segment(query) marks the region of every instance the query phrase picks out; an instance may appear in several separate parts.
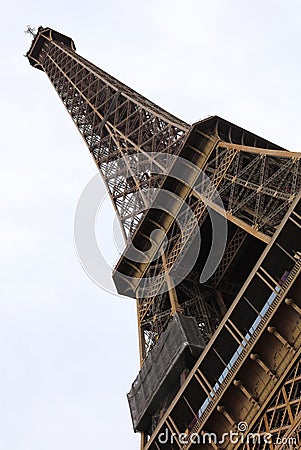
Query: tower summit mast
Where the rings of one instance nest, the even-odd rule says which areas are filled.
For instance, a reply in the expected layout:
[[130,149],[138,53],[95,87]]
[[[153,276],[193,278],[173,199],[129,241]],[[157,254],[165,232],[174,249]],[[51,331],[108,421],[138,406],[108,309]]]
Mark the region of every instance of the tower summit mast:
[[[73,40],[50,28],[39,27],[26,56],[32,66],[46,73],[83,138],[105,182],[125,236],[127,245],[114,271],[113,276],[118,292],[136,298],[137,306],[141,369],[128,395],[134,429],[142,433],[142,447],[146,450],[202,448],[253,449],[284,449],[288,439],[300,446],[301,400],[301,276],[301,199],[300,154],[290,152],[217,116],[210,117],[191,126],[167,112],[77,54]],[[259,433],[255,442],[231,442],[229,431],[247,432]],[[210,432],[216,439],[205,443],[200,438]],[[271,435],[272,440],[259,447],[258,439]],[[196,432],[199,438],[197,445],[190,439]],[[227,433],[222,448],[219,441]],[[166,442],[161,439],[169,434]]]

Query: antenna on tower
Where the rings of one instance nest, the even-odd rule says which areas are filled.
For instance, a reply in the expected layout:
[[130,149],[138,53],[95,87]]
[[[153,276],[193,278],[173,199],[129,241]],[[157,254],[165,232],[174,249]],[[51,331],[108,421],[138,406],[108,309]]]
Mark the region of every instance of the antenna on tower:
[[25,34],[29,34],[33,37],[37,36],[36,35],[36,29],[32,27],[29,25],[27,25],[27,28],[24,32]]

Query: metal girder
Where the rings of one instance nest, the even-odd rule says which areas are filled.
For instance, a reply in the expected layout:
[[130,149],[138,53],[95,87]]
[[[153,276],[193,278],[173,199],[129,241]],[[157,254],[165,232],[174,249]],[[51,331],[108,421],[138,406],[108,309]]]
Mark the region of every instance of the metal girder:
[[274,150],[263,148],[259,148],[255,146],[254,147],[232,143],[226,142],[224,141],[220,143],[220,147],[231,149],[236,149],[240,151],[257,155],[272,156],[286,158],[295,158],[299,159],[300,157],[300,153],[298,152],[294,152],[283,150],[285,151],[278,150]]
[[[281,221],[289,204],[293,201],[301,186],[300,153],[284,152],[280,151],[277,157],[277,151],[258,149],[245,151],[246,147],[239,145],[227,145],[223,142],[219,144],[219,148],[237,149],[237,153],[232,165],[227,172],[219,189],[219,193],[224,203],[225,209],[229,219],[252,234],[252,230],[257,230],[268,236],[272,236],[276,228]],[[212,174],[222,157],[222,153],[217,150],[215,158],[205,168],[205,173]],[[238,220],[244,222],[239,225]]]
[[247,236],[247,234],[242,228],[238,228],[229,242],[226,247],[225,251],[224,256],[218,268],[213,276],[213,283],[215,287],[217,287],[230,266],[235,257],[237,253],[241,247]]

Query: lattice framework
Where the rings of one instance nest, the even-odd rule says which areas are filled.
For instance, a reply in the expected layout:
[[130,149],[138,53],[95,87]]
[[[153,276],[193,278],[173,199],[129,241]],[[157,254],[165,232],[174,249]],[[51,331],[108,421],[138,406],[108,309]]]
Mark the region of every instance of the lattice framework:
[[[139,222],[149,207],[156,192],[162,181],[162,176],[170,164],[168,155],[177,153],[186,132],[189,128],[187,124],[168,113],[106,73],[80,56],[72,49],[60,42],[54,41],[43,29],[39,31],[45,38],[45,42],[39,54],[37,64],[45,71],[85,141],[106,184],[126,237],[133,234]],[[158,156],[159,162],[152,156],[155,152]],[[154,175],[152,169],[155,164],[157,169]],[[161,172],[158,176],[158,166]],[[143,161],[141,155],[145,156]]]
[[[214,135],[217,143],[209,161],[204,168],[205,173],[213,184],[203,190],[203,196],[192,194],[187,201],[189,205],[193,210],[199,226],[206,220],[208,213],[207,206],[224,215],[227,219],[238,227],[235,235],[226,247],[224,256],[211,281],[209,291],[213,288],[218,289],[224,276],[248,234],[252,234],[267,244],[270,240],[301,187],[301,181],[300,154],[283,151],[274,151],[219,141],[219,135]],[[166,268],[162,265],[162,261],[159,257],[156,262],[150,266],[140,286],[141,291],[140,295],[139,316],[143,341],[146,333],[144,358],[167,325],[168,320],[161,321],[161,317],[170,317],[170,307],[162,307],[161,292],[166,289]],[[181,272],[183,267],[178,262],[182,257],[185,248],[192,242],[196,232],[195,223],[190,216],[183,220],[183,225],[180,231],[175,223],[170,234],[170,238],[165,252],[168,270]],[[221,320],[223,314],[216,309],[215,314],[211,315],[203,299],[204,295],[194,296],[195,309],[201,302],[207,310],[196,316],[200,322],[207,321],[205,335],[209,338],[215,330],[215,324]],[[224,211],[215,202],[215,194],[216,190],[223,201]],[[148,283],[148,277],[152,279],[156,274],[156,283]],[[208,317],[212,317],[212,323],[208,324]],[[153,333],[151,333],[149,324],[152,324]],[[147,316],[147,328],[145,325]]]
[[[40,28],[34,42],[42,38],[42,45],[37,55],[29,52],[31,62],[46,73],[87,145],[92,156],[104,179],[117,213],[126,238],[130,242],[152,205],[159,189],[163,187],[174,155],[178,155],[185,144],[190,126],[168,113],[109,75],[77,54],[74,48],[58,37],[54,38],[51,30]],[[216,292],[221,290],[236,293],[237,287],[224,278],[249,234],[268,245],[293,201],[301,187],[300,154],[268,148],[262,148],[257,141],[245,143],[243,134],[237,139],[234,127],[225,135],[218,124],[208,137],[210,144],[210,155],[202,169],[211,182],[190,193],[183,199],[193,212],[199,228],[208,219],[208,207],[225,217],[237,227],[227,243],[224,256],[209,283],[202,289],[199,284],[197,271],[193,267],[187,279],[177,287],[178,295],[189,299],[182,302],[181,307],[184,314],[196,316],[206,342],[211,338],[226,311],[216,300]],[[184,264],[180,257],[193,242],[196,232],[196,222],[183,210],[178,217],[182,224],[181,231],[174,221],[167,233],[169,239],[163,254],[146,268],[138,288],[138,321],[142,361],[155,344],[171,318],[171,301],[166,272],[176,279]],[[268,430],[278,437],[297,437],[300,445],[300,363],[297,363],[283,386],[275,395],[265,412],[254,427],[260,434]],[[222,199],[224,210],[216,202],[216,189]],[[149,284],[149,279],[155,276],[157,282]],[[276,449],[285,450],[283,444]]]

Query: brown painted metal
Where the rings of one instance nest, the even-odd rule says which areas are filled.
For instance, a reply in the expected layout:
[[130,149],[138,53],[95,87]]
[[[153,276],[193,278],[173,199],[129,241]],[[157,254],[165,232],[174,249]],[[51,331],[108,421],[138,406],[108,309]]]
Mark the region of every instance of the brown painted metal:
[[[301,193],[286,215],[281,226],[267,247],[208,345],[201,356],[145,446],[145,450],[159,448],[158,437],[170,424],[170,416],[180,433],[187,433],[189,443],[185,445],[178,443],[162,446],[163,449],[216,448],[210,444],[195,445],[189,440],[189,436],[205,433],[215,433],[219,438],[230,430],[237,431],[237,424],[243,421],[249,426],[249,431],[263,436],[267,432],[272,433],[273,443],[268,446],[256,443],[252,446],[240,442],[235,445],[228,441],[218,448],[229,449],[246,449],[289,448],[284,446],[285,438],[293,438],[299,443],[301,390],[300,375],[301,337],[301,318],[300,314],[301,296],[301,259],[280,261],[283,267],[288,267],[288,275],[282,285],[275,281],[274,275],[278,261],[274,260],[278,250],[278,241],[284,242],[288,249],[292,242],[292,235],[297,232],[299,224],[293,222],[299,214],[301,206]],[[240,315],[242,311],[249,312],[251,307],[258,315],[258,321],[252,332],[247,333],[244,323],[248,318]],[[257,295],[265,298],[264,285],[267,286],[269,305],[264,312],[256,311]],[[232,340],[234,348],[240,349],[232,363],[228,363],[231,356],[224,357]],[[195,414],[191,414],[183,402],[183,397]],[[193,426],[187,427],[194,417],[198,417]],[[287,399],[283,400],[283,389],[286,389]],[[275,413],[280,417],[276,422],[272,417]],[[221,368],[217,370],[212,370],[216,366]],[[298,246],[301,241],[299,233]],[[221,377],[223,366],[225,371]],[[260,291],[255,286],[261,286]],[[179,434],[173,428],[172,432]]]
[[[294,224],[294,232],[300,235],[301,217],[295,206],[301,187],[300,154],[290,152],[215,115],[191,126],[165,111],[77,54],[73,40],[49,28],[40,27],[27,54],[30,64],[46,73],[83,138],[106,184],[127,241],[127,246],[114,272],[114,279],[119,292],[136,298],[141,365],[167,325],[175,310],[192,315],[197,319],[206,342],[210,343],[167,410],[162,412],[160,425],[141,436],[144,449],[161,449],[156,438],[164,426],[177,434],[186,430],[188,417],[198,418],[188,433],[212,431],[219,433],[234,428],[239,420],[246,420],[251,430],[260,434],[269,432],[276,437],[297,439],[300,447],[300,309],[300,260],[294,260],[294,250],[300,250],[282,242],[279,237],[286,223]],[[199,282],[200,267],[203,263],[202,255],[186,277],[176,288],[172,285],[169,270],[177,265],[184,250],[193,241],[196,225],[189,217],[182,217],[183,226],[180,231],[175,220],[180,211],[177,196],[189,205],[200,228],[208,233],[208,207],[228,220],[229,234],[224,255],[215,273],[203,287]],[[242,319],[256,309],[255,300],[242,297],[245,286],[256,278],[265,288],[275,292],[277,307],[250,341],[246,341],[245,333],[233,312],[243,304]],[[197,175],[192,169],[185,182],[168,179],[173,154],[191,162],[208,176],[212,184],[200,195],[191,188]],[[222,348],[216,344],[223,335],[239,345],[244,341],[241,355],[218,387],[214,386],[214,371],[223,359]],[[151,255],[142,262],[131,261],[129,255],[132,244],[144,253],[151,240],[151,233],[158,228],[168,236],[168,243],[160,257],[153,261]],[[270,252],[278,253],[294,265],[282,287],[273,273],[273,262],[267,266],[259,265]],[[150,209],[161,188],[174,193],[171,209],[174,215]],[[214,443],[201,448],[235,448],[254,450],[259,447],[244,444],[219,446]],[[211,399],[199,418],[199,397]],[[224,205],[224,210],[213,201],[216,188]],[[289,448],[280,443],[262,447],[275,450]],[[189,449],[190,445],[181,445],[178,440],[172,448]],[[203,367],[209,354],[212,359],[207,369]],[[155,275],[158,281],[149,284],[148,280]],[[283,314],[288,320],[288,326],[283,326]],[[161,288],[167,285],[166,293]],[[123,275],[131,277],[129,282]]]
[[[75,47],[72,40],[48,28],[39,28],[27,56],[32,64],[46,73],[85,141],[105,181],[126,236],[132,235],[145,211],[150,207],[152,199],[145,196],[144,192],[149,193],[152,187],[154,196],[161,181],[159,176],[151,177],[148,173],[156,163],[155,152],[160,160],[160,169],[163,161],[162,153],[166,154],[165,163],[168,168],[168,154],[177,152],[185,133],[189,129],[189,125],[173,116],[75,53]],[[135,155],[142,152],[147,163],[139,169],[136,165]],[[126,165],[124,155],[128,155],[130,164]]]

